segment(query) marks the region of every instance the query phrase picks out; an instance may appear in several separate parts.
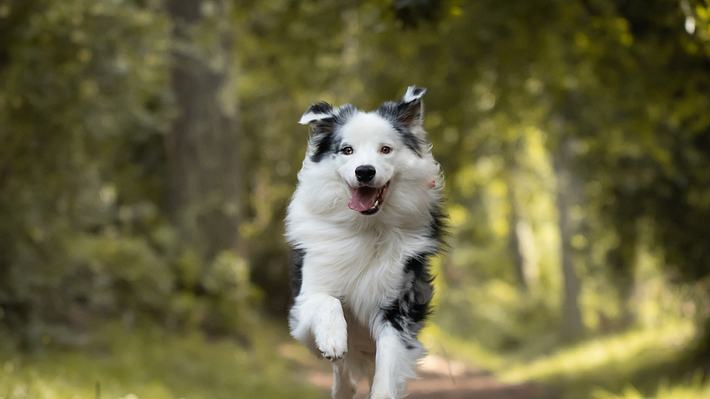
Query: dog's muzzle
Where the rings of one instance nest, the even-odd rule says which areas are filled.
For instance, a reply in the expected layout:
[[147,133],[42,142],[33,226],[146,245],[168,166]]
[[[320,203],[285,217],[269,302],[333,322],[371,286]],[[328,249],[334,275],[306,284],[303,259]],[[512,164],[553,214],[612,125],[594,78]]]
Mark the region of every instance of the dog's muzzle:
[[379,188],[368,186],[351,187],[350,190],[351,194],[351,198],[348,204],[348,207],[353,210],[365,215],[372,215],[378,212],[382,204],[383,204],[386,192],[389,186],[389,181],[385,185]]

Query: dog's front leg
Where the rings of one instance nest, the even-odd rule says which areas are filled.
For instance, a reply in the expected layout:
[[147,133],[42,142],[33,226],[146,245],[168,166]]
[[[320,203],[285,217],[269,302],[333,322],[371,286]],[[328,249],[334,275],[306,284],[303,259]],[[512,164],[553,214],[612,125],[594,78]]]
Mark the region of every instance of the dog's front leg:
[[415,369],[417,360],[423,352],[419,343],[415,340],[408,344],[402,334],[386,321],[376,329],[376,348],[375,371],[370,394],[370,399],[399,399],[404,395],[407,379],[415,376]]
[[315,293],[307,294],[303,293],[297,297],[291,315],[291,334],[300,341],[306,343],[312,338],[315,342],[316,348],[324,357],[330,360],[342,359],[347,351],[347,325],[345,320],[341,303],[338,299],[330,295],[322,293]]

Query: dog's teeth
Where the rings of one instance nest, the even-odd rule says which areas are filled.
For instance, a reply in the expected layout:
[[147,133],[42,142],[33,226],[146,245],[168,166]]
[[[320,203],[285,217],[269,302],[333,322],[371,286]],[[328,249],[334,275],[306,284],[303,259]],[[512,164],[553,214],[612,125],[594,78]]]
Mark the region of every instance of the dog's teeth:
[[379,199],[377,199],[373,207],[373,208],[377,208],[375,207],[379,206]]

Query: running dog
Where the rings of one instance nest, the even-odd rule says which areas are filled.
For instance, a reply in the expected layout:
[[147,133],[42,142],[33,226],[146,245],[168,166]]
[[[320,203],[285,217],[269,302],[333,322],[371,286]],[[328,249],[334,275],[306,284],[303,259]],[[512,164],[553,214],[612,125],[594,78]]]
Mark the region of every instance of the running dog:
[[443,177],[423,128],[423,96],[427,89],[410,86],[400,101],[387,101],[372,112],[361,111],[349,104],[336,107],[323,102],[311,105],[298,122],[310,128],[307,152],[298,176],[298,184],[287,211],[286,224],[286,239],[293,249],[292,284],[294,303],[290,310],[289,323],[291,335],[333,363],[332,398],[352,399],[358,378],[367,378],[370,384],[370,399],[398,399],[404,395],[408,378],[414,377],[417,360],[425,353],[417,337],[429,312],[433,289],[428,261],[442,246],[443,217],[441,193]]

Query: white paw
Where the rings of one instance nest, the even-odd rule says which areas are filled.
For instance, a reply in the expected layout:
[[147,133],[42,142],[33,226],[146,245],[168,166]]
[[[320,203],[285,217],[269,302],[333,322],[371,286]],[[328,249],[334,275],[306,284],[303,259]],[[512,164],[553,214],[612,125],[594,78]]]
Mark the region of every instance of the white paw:
[[331,361],[342,359],[347,352],[347,325],[341,314],[326,319],[317,324],[314,332],[316,345],[322,356]]

